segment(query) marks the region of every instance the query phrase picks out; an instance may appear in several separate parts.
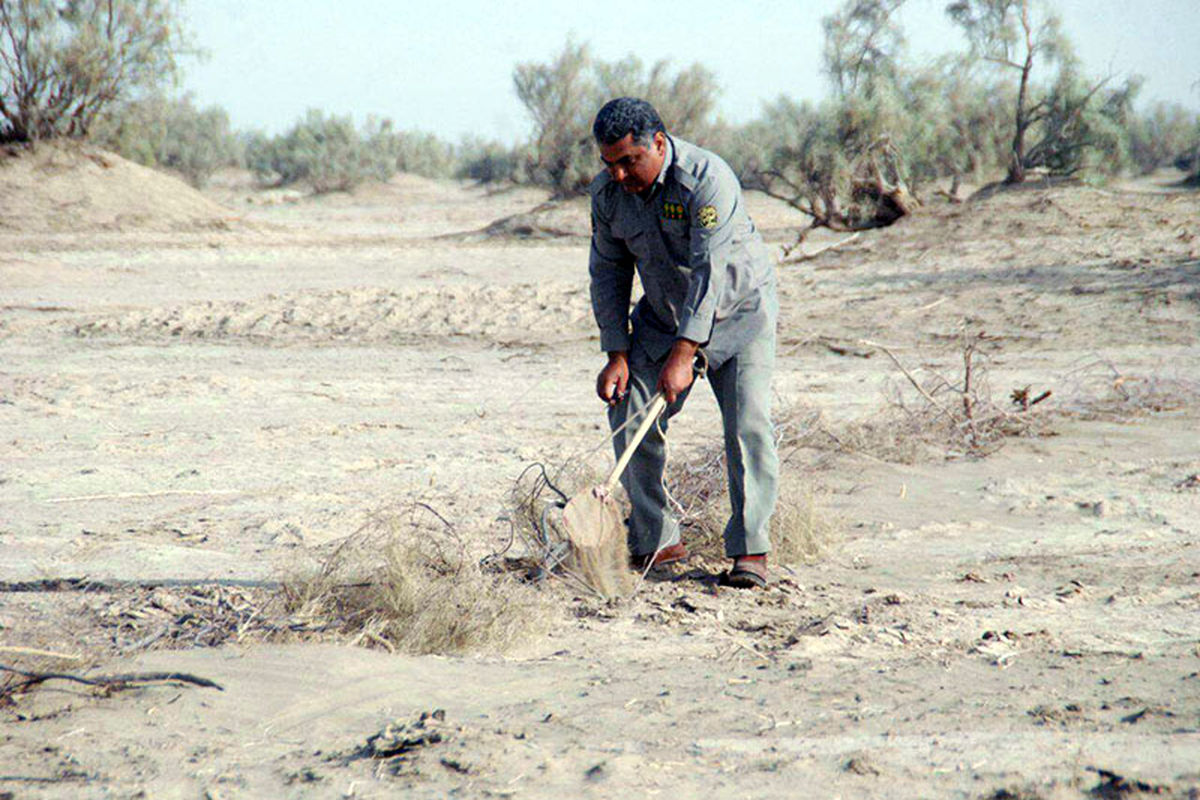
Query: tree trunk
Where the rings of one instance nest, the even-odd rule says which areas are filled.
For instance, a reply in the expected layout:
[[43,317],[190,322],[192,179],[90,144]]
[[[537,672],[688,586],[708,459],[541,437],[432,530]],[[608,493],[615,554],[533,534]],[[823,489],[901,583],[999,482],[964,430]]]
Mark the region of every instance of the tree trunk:
[[1034,45],[1032,39],[1032,31],[1027,0],[1023,0],[1021,7],[1021,23],[1025,34],[1026,56],[1023,63],[1016,107],[1015,131],[1012,146],[1012,158],[1006,182],[1012,184],[1022,183],[1025,179],[1025,135],[1028,125],[1027,97],[1029,81],[1034,59]]

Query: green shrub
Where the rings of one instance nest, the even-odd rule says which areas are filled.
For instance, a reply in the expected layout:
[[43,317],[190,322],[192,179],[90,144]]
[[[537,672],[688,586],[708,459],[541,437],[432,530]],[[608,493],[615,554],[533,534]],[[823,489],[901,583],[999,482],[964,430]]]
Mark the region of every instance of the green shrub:
[[391,119],[368,118],[363,134],[366,146],[381,164],[390,164],[394,170],[431,178],[448,178],[455,174],[457,167],[457,154],[454,146],[433,134],[417,131],[397,131]]
[[455,175],[458,167],[458,159],[455,146],[431,133],[415,131],[402,131],[396,134],[397,145],[395,161],[398,171],[430,178],[448,178]]
[[260,135],[253,135],[246,147],[246,165],[265,180],[281,186],[301,182],[306,183],[317,193],[351,190],[368,179],[386,180],[396,172],[395,158],[389,156],[389,150],[370,134],[365,138],[359,134],[350,118],[327,115],[322,111],[311,109],[284,134],[268,139]]
[[100,118],[93,127],[90,137],[93,142],[126,158],[147,166],[172,170],[180,174],[194,186],[203,187],[211,175],[219,168],[239,164],[242,158],[242,144],[231,129],[228,115],[220,107],[197,109],[189,95],[172,99],[156,93],[143,99],[122,104]]
[[1147,173],[1164,166],[1175,165],[1181,160],[1180,169],[1187,169],[1195,153],[1200,151],[1200,115],[1177,104],[1168,104],[1159,102],[1135,118],[1130,127],[1130,157],[1140,172]]
[[521,175],[521,166],[530,157],[518,147],[508,147],[498,142],[466,137],[461,143],[458,149],[457,166],[455,176],[484,183],[517,182]]

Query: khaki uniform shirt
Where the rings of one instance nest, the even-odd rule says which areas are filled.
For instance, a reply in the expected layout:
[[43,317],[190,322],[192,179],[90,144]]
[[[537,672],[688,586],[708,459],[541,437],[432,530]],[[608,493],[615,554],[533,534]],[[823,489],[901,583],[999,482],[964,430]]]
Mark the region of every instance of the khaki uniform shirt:
[[[745,208],[742,190],[734,173],[719,156],[684,141],[668,136],[665,162],[655,184],[643,194],[627,193],[604,171],[592,182],[592,236],[589,266],[593,310],[601,332],[601,348],[605,351],[629,350],[635,340],[655,361],[666,357],[676,339],[685,338],[702,344],[711,367],[718,367],[775,322],[776,311],[774,263]],[[645,291],[631,315],[629,309],[635,270]]]

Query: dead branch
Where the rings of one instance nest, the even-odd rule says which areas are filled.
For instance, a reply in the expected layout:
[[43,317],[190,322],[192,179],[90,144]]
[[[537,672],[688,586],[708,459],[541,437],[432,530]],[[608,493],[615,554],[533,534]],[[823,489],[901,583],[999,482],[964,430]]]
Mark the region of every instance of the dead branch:
[[965,421],[968,432],[971,447],[977,449],[979,445],[978,431],[975,426],[972,387],[973,357],[977,342],[984,336],[981,332],[976,339],[966,342],[963,349],[964,379],[962,394],[962,399]]
[[182,683],[225,691],[222,686],[206,678],[182,672],[161,672],[127,673],[87,677],[71,673],[49,672],[32,672],[19,669],[0,663],[0,670],[22,676],[27,680],[3,688],[0,692],[0,696],[10,696],[48,680],[63,680],[120,691],[135,684],[165,683]]
[[278,589],[281,585],[280,581],[244,579],[178,579],[114,580],[92,579],[84,577],[64,577],[19,581],[0,581],[0,593],[15,592],[62,592],[71,591],[94,592],[114,592],[129,589],[183,588],[217,587],[226,588],[253,588]]

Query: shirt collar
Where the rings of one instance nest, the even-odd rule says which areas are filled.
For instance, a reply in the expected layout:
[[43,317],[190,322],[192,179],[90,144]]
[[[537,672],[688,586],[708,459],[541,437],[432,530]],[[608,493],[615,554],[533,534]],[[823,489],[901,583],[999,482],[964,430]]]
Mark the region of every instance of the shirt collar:
[[647,202],[657,195],[658,191],[665,183],[671,167],[673,165],[675,150],[673,143],[669,135],[664,134],[666,142],[666,149],[662,166],[658,175],[654,183],[646,194],[644,200]]

